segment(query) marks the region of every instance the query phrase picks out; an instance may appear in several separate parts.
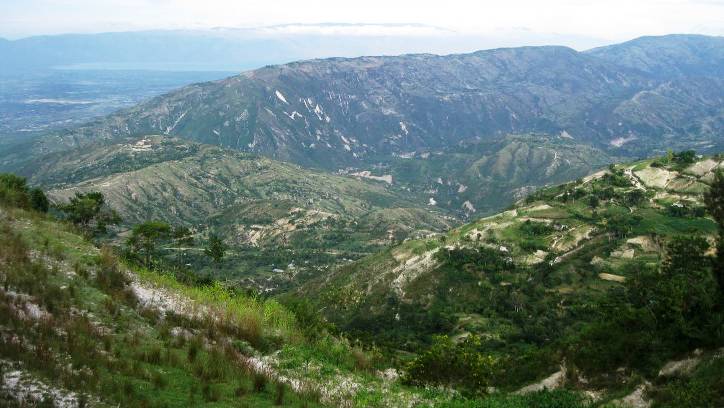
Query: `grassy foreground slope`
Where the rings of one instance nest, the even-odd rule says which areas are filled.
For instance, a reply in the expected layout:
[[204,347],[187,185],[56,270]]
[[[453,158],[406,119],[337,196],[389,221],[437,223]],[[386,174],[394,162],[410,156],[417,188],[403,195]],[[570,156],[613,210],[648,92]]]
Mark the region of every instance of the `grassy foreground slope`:
[[[295,406],[315,406],[319,398],[313,394],[293,393],[288,386],[254,370],[247,355],[255,347],[262,350],[284,343],[298,343],[301,338],[292,315],[276,303],[230,296],[222,288],[186,289],[155,273],[133,273],[107,249],[98,250],[67,227],[38,214],[4,207],[0,212],[0,261],[3,287],[0,293],[3,391],[8,400],[33,400],[70,406],[82,406],[85,402],[95,406],[187,406],[206,403],[221,406],[237,403],[253,406],[271,406],[276,399]],[[192,299],[194,309],[184,310]]]
[[168,275],[132,268],[116,258],[108,247],[97,249],[74,232],[72,228],[35,212],[4,207],[0,211],[0,311],[0,394],[3,407],[40,403],[62,406],[202,406],[270,406],[365,405],[368,397],[379,402],[378,406],[422,397],[395,384],[385,382],[374,374],[371,354],[325,334],[321,330],[312,336],[305,327],[300,326],[293,314],[273,300],[264,300],[236,294],[218,284],[204,287],[183,286]]

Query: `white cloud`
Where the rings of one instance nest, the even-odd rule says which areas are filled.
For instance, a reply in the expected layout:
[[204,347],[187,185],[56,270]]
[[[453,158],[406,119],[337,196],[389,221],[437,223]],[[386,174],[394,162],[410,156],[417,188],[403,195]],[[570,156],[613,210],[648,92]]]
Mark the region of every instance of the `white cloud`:
[[[159,28],[247,27],[295,23],[284,29],[301,31],[320,30],[335,34],[342,30],[348,34],[366,35],[392,30],[396,36],[414,34],[422,29],[409,24],[384,28],[378,24],[401,23],[416,23],[451,29],[466,34],[487,35],[522,27],[536,33],[552,33],[620,40],[640,35],[685,32],[724,35],[724,1],[710,0],[517,0],[492,1],[456,0],[361,0],[357,1],[321,0],[276,0],[270,1],[226,0],[0,0],[0,35],[17,36],[47,33],[112,31]],[[304,26],[322,22],[369,23],[361,26],[340,27]]]

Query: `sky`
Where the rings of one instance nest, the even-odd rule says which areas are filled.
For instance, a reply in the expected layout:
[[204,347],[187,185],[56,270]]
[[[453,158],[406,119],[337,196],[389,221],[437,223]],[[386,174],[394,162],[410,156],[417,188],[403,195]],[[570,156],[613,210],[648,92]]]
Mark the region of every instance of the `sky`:
[[[175,29],[225,27],[254,27],[287,24],[307,24],[294,29],[325,30],[317,23],[371,23],[365,30],[379,34],[394,29],[380,24],[422,24],[441,28],[440,33],[447,31],[462,35],[504,35],[508,32],[538,34],[550,34],[577,39],[585,38],[603,42],[615,42],[643,35],[657,35],[671,33],[695,33],[724,36],[724,0],[506,0],[500,1],[446,0],[268,0],[261,1],[239,0],[0,0],[0,37],[13,39],[41,34],[82,33],[155,29]],[[398,33],[415,35],[423,28],[411,26],[395,26]]]

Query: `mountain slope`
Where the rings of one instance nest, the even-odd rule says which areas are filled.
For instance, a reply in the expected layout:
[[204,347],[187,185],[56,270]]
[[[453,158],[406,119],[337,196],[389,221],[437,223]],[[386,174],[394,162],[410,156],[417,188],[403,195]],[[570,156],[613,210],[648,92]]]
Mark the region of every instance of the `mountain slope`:
[[208,265],[204,269],[207,273],[222,274],[227,278],[258,278],[256,285],[268,290],[292,279],[297,281],[331,265],[371,253],[393,241],[443,230],[454,224],[456,220],[430,208],[424,199],[383,182],[307,170],[288,164],[257,156],[161,136],[139,138],[131,143],[103,145],[76,151],[70,160],[66,153],[52,155],[34,164],[32,183],[49,187],[49,196],[56,202],[65,202],[77,192],[101,191],[110,206],[120,213],[126,226],[156,219],[192,228],[197,239],[194,246],[174,249],[176,262],[191,263],[198,267],[205,264],[200,246],[208,232],[217,232],[231,247],[230,255],[221,267]]
[[[610,148],[630,143],[623,151],[635,153],[708,138],[717,140],[717,134],[706,129],[668,129],[646,119],[652,110],[641,104],[641,112],[623,114],[622,104],[637,102],[637,95],[664,85],[665,80],[645,70],[645,66],[667,65],[680,81],[667,84],[676,89],[686,85],[688,92],[679,92],[689,106],[714,120],[721,121],[721,101],[713,102],[718,112],[701,105],[701,89],[687,85],[689,79],[702,76],[717,79],[722,65],[718,54],[720,37],[655,37],[632,42],[647,53],[640,69],[618,54],[632,51],[633,45],[627,44],[580,53],[564,47],[523,47],[444,56],[424,55],[313,60],[262,68],[220,81],[189,86],[60,137],[45,146],[85,143],[88,139],[117,138],[142,134],[165,133],[257,153],[302,164],[333,169],[391,155],[434,149],[474,140],[495,140],[500,134],[534,132],[556,134],[565,131],[575,139]],[[711,80],[707,88],[721,90],[721,81]],[[687,61],[683,57],[696,51],[700,58]],[[660,47],[678,52],[658,53]]]
[[438,207],[454,211],[464,217],[471,218],[492,214],[540,187],[581,177],[616,160],[609,154],[585,144],[578,143],[564,133],[556,136],[534,135],[509,135],[494,141],[464,144],[430,152],[416,153],[393,158],[385,164],[380,163],[370,167],[377,174],[390,175],[394,184],[422,195]]
[[505,212],[470,223],[444,234],[420,240],[413,240],[345,266],[302,287],[301,293],[319,299],[327,316],[342,327],[360,336],[412,349],[429,340],[428,335],[441,332],[463,337],[473,334],[513,344],[520,340],[541,346],[555,340],[580,318],[578,310],[596,296],[628,279],[644,264],[659,265],[664,249],[674,235],[702,234],[711,242],[716,234],[716,224],[704,215],[702,197],[717,168],[724,168],[721,158],[709,158],[687,165],[651,160],[620,166],[596,173],[579,181],[540,190]]
[[[133,143],[140,136],[151,134],[172,136],[249,152],[306,166],[347,173],[366,173],[378,177],[393,175],[393,183],[433,200],[438,206],[461,215],[484,215],[501,209],[515,196],[547,184],[575,178],[622,157],[644,157],[670,149],[695,148],[702,152],[720,150],[724,125],[724,83],[718,73],[722,66],[718,37],[666,36],[647,38],[581,53],[564,47],[522,47],[443,56],[423,54],[388,57],[336,58],[298,62],[261,68],[219,81],[192,85],[89,124],[18,144],[0,154],[0,169],[31,175],[36,167],[28,162],[53,160],[52,153],[65,152],[99,143]],[[509,135],[529,136],[526,149],[542,148],[550,152],[533,160],[516,162],[513,177],[496,177],[496,170],[476,168],[477,163],[491,163],[521,143],[511,141]],[[435,168],[451,171],[453,188],[440,188]],[[454,191],[455,184],[467,186],[467,193]],[[420,170],[425,176],[414,174],[410,169]],[[553,150],[564,148],[558,157]]]
[[277,406],[312,407],[320,406],[401,407],[416,403],[441,406],[457,396],[446,390],[431,392],[403,385],[374,371],[389,368],[375,354],[327,334],[322,325],[310,326],[276,301],[243,295],[217,282],[207,286],[187,286],[173,279],[171,270],[161,273],[142,269],[118,259],[110,247],[98,248],[76,233],[73,227],[42,214],[11,207],[0,201],[0,335],[0,404],[4,407],[49,406],[76,407],[154,406],[265,407]]

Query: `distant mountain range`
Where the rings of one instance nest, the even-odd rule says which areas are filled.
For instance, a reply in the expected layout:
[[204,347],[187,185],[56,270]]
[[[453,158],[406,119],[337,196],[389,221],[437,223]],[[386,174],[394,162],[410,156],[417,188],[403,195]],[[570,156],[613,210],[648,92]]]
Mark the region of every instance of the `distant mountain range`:
[[534,33],[524,29],[501,31],[484,35],[465,34],[434,26],[407,23],[385,24],[349,24],[332,22],[320,24],[290,24],[244,28],[227,28],[117,32],[90,34],[69,34],[36,36],[11,40],[0,39],[0,74],[53,67],[133,69],[227,71],[238,72],[263,66],[313,58],[338,57],[354,57],[362,55],[396,55],[408,53],[431,52],[443,54],[504,46],[518,46],[524,44],[564,44],[588,48],[606,43],[600,39],[552,34]]
[[[331,58],[264,67],[219,81],[191,85],[81,127],[55,133],[0,157],[0,166],[12,169],[26,161],[28,150],[35,156],[106,142],[115,143],[145,135],[162,134],[259,154],[304,166],[339,172],[369,171],[373,177],[393,176],[391,182],[429,196],[431,202],[457,211],[480,214],[470,208],[494,211],[523,191],[583,174],[618,157],[642,157],[670,149],[694,148],[702,152],[722,149],[724,124],[724,55],[724,38],[681,35],[645,38],[585,52],[554,46],[499,49],[444,56],[422,54],[391,57]],[[509,157],[510,134],[528,135],[525,143],[532,152],[555,140],[558,146],[545,155]],[[492,171],[486,166],[498,159],[513,166],[504,173]]]
[[722,126],[722,80],[724,38],[669,36],[641,40],[582,53],[563,47],[529,47],[483,51],[470,54],[442,56],[420,54],[388,57],[337,58],[305,61],[253,70],[224,80],[188,86],[67,134],[77,142],[150,133],[163,133],[262,154],[307,165],[335,168],[417,151],[428,151],[474,141],[496,140],[503,134],[534,132],[556,135],[563,134],[608,150],[640,153],[677,144],[717,144]]

